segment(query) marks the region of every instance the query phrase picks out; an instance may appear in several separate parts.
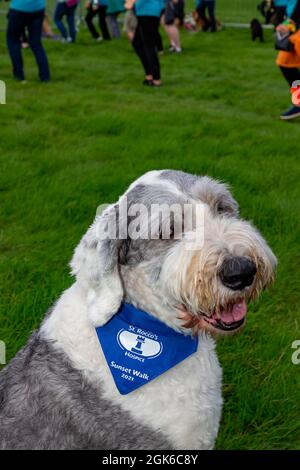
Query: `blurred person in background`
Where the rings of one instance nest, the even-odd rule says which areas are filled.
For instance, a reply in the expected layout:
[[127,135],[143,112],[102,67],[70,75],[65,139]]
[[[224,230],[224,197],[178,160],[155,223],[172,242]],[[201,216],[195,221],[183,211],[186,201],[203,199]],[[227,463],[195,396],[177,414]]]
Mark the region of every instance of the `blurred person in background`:
[[134,10],[134,8],[132,8],[128,10],[127,11],[124,18],[124,31],[126,34],[129,41],[132,42],[137,26],[137,19]]
[[[214,0],[196,0],[196,10],[200,20],[203,22],[203,31],[215,32],[217,31],[216,24],[215,11],[216,1]],[[208,12],[208,16],[209,18],[206,17],[206,9]]]
[[[287,0],[286,13],[287,20],[283,23],[277,26],[277,31],[283,34],[288,34],[294,31],[289,37],[288,40],[291,44],[291,50],[280,50],[277,57],[276,62],[289,85],[291,88],[295,81],[300,81],[300,28],[300,0]],[[293,105],[288,110],[281,114],[280,118],[283,120],[291,120],[300,117],[300,105]]]
[[[80,0],[58,0],[55,11],[54,16],[54,20],[56,25],[60,32],[62,37],[62,41],[66,43],[74,43],[76,40],[75,14],[75,12],[78,4]],[[65,26],[63,20],[64,17],[66,17],[68,28],[68,32]]]
[[42,37],[48,38],[51,39],[59,39],[59,36],[55,35],[50,24],[50,18],[48,14],[46,13],[45,13],[43,22],[42,33]]
[[275,10],[274,18],[273,22],[275,26],[277,26],[282,23],[285,17],[286,13],[286,8],[288,4],[288,0],[273,0],[273,2]]
[[[105,40],[110,40],[110,33],[109,33],[106,21],[106,13],[108,5],[108,0],[94,0],[87,2],[86,6],[87,12],[85,19],[88,28],[93,38],[98,42],[102,41],[102,38]],[[100,35],[97,31],[93,23],[93,18],[98,15],[99,25],[102,35],[102,37]]]
[[121,35],[120,29],[117,18],[118,18],[119,14],[125,11],[125,7],[124,6],[125,0],[108,0],[107,17],[107,21],[108,25],[111,35],[115,38],[119,38]]
[[25,82],[25,76],[23,66],[23,61],[21,49],[21,37],[26,27],[28,33],[28,42],[33,53],[38,67],[39,77],[42,82],[48,82],[50,79],[50,74],[47,56],[42,44],[42,28],[45,10],[45,0],[12,0],[8,14],[8,21],[6,37],[7,45],[13,68],[13,76],[17,81]]
[[183,50],[181,48],[179,26],[182,26],[184,21],[184,0],[167,0],[166,5],[165,11],[163,17],[163,21],[164,27],[169,39],[170,43],[169,51],[172,52],[179,53]]
[[135,0],[137,1],[128,0],[126,3],[126,8],[132,8],[133,3],[137,20],[137,26],[132,43],[133,47],[143,66],[145,73],[143,84],[148,86],[157,87],[161,87],[160,65],[158,55],[157,46],[159,31],[161,13],[164,7],[164,0]]

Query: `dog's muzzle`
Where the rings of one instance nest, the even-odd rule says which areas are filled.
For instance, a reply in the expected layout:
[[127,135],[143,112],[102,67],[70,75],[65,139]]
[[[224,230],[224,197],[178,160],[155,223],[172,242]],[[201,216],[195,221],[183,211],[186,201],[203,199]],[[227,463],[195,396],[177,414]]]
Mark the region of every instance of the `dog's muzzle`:
[[219,272],[219,276],[224,286],[232,290],[242,290],[252,284],[257,270],[256,266],[254,262],[248,258],[244,257],[233,257],[229,258],[226,258],[223,263]]

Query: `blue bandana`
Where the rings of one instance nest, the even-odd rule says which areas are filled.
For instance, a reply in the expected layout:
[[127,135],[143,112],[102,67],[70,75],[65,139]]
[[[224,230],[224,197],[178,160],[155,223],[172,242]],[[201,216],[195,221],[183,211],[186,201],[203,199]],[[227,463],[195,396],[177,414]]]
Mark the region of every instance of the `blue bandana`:
[[104,326],[96,328],[97,335],[117,388],[121,394],[125,395],[153,380],[197,351],[198,343],[198,338],[184,335],[175,331],[154,317],[130,304],[123,304],[117,314]]

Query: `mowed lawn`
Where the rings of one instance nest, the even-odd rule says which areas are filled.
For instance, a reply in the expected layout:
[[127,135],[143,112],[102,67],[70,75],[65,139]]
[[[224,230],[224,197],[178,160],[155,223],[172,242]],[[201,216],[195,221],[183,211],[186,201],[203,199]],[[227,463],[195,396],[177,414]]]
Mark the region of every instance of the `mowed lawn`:
[[224,369],[224,409],[217,449],[300,449],[299,401],[300,397],[300,365],[292,365],[292,341],[300,339],[299,318],[299,235],[300,191],[299,182],[300,122],[286,123],[280,121],[277,116],[291,104],[288,89],[274,64],[275,53],[270,30],[265,44],[252,44],[248,30],[227,30],[214,35],[183,33],[184,53],[178,57],[167,53],[161,59],[164,86],[159,90],[142,87],[142,70],[126,39],[105,44],[93,44],[85,30],[80,34],[76,45],[63,45],[58,42],[45,42],[51,66],[53,82],[44,85],[37,82],[37,73],[30,51],[25,51],[27,85],[16,84],[10,77],[10,65],[4,45],[4,34],[0,34],[0,78],[7,83],[7,104],[0,107],[0,198],[0,282],[1,290],[0,339],[6,343],[9,360],[25,342],[33,329],[37,328],[45,312],[65,288],[72,283],[68,266],[74,248],[92,221],[98,204],[114,201],[136,177],[151,169],[172,168],[199,174],[207,174],[229,183],[241,207],[242,216],[252,221],[262,232],[279,258],[278,275],[275,285],[250,307],[247,327],[240,335],[218,341],[219,358]]

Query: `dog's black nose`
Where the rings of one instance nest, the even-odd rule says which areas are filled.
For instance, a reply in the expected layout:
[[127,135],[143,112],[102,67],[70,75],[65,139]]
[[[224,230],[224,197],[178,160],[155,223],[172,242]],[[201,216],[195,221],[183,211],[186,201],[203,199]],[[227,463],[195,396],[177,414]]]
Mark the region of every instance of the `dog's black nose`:
[[255,263],[249,259],[245,257],[234,257],[230,258],[226,258],[223,263],[219,272],[219,276],[223,284],[227,287],[233,290],[241,290],[248,286],[250,286],[252,283],[257,270]]

